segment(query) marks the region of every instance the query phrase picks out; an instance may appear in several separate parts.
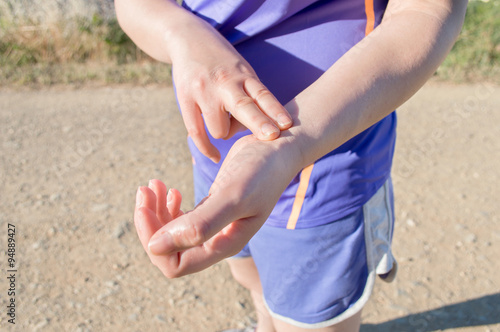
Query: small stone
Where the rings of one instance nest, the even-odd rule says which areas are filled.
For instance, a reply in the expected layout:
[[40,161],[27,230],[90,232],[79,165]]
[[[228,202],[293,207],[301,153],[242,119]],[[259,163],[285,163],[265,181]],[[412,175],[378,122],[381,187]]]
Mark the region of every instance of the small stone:
[[111,281],[106,281],[105,284],[107,287],[113,288],[119,285],[118,282],[117,282],[113,280],[109,280]]
[[167,320],[164,316],[159,314],[158,316],[157,314],[155,318],[159,321],[162,322],[167,322]]
[[411,219],[407,219],[406,221],[407,225],[411,227],[415,227],[416,225],[415,221]]
[[41,330],[48,325],[49,321],[48,319],[44,318],[34,326],[33,331],[39,331]]
[[117,227],[114,232],[113,235],[114,238],[118,239],[122,237],[125,233],[125,232],[122,227]]
[[475,234],[471,233],[466,236],[465,237],[464,239],[466,243],[475,243],[477,240],[477,236]]
[[110,209],[111,205],[107,204],[94,204],[91,209],[92,212],[102,212],[107,210]]
[[115,228],[115,230],[113,233],[113,237],[118,239],[125,235],[125,233],[129,231],[130,229],[130,225],[128,221],[125,221],[123,222]]
[[51,227],[47,232],[47,236],[50,237],[54,236],[56,232],[56,229],[53,227]]
[[49,200],[52,202],[59,201],[61,198],[61,194],[59,193],[54,193],[56,194],[52,194],[49,196]]

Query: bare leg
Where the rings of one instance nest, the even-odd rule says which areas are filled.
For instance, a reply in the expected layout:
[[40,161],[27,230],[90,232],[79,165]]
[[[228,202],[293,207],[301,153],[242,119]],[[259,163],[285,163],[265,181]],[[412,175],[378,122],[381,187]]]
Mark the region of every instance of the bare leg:
[[252,257],[247,258],[232,258],[227,260],[234,278],[244,287],[250,291],[256,311],[258,323],[257,324],[257,332],[274,332],[276,331],[274,327],[272,318],[269,313],[264,304],[262,292],[262,287],[256,266]]

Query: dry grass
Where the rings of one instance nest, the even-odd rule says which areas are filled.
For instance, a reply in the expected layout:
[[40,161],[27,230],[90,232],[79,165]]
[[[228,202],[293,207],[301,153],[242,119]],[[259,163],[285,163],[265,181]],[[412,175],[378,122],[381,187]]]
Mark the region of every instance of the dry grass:
[[[0,5],[0,85],[48,85],[52,84],[117,83],[147,84],[152,83],[170,83],[170,68],[151,59],[136,47],[121,29],[113,15],[112,2],[105,0],[69,0],[65,2],[51,2],[50,6],[45,2],[34,0],[5,0]],[[500,84],[500,20],[500,0],[490,0],[489,2],[475,1],[470,3],[464,28],[457,43],[443,65],[436,74],[436,78],[457,81],[475,81],[489,80]],[[32,3],[33,7],[21,6],[26,2]],[[74,12],[81,12],[81,16],[74,16]],[[100,12],[100,14],[91,14],[91,10]]]
[[138,84],[157,83],[170,83],[170,71],[169,66],[155,62],[149,57],[137,48],[123,32],[115,19],[105,20],[95,14],[91,19],[79,18],[73,20],[41,25],[12,25],[4,27],[0,33],[0,85],[35,85],[84,83],[88,82],[99,83],[134,83]]

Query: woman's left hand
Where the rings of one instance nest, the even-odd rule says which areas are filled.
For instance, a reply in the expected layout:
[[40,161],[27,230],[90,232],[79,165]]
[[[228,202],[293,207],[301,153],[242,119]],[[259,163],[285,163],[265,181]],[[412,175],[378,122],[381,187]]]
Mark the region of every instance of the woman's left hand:
[[300,156],[288,136],[269,142],[260,141],[252,136],[245,136],[235,143],[224,162],[210,190],[209,195],[193,210],[184,215],[179,209],[181,199],[179,191],[171,190],[167,201],[166,187],[161,181],[152,180],[149,187],[139,187],[134,219],[137,231],[141,241],[152,262],[169,278],[182,276],[202,270],[225,258],[238,253],[260,228],[272,211],[282,193],[293,178],[300,170]]

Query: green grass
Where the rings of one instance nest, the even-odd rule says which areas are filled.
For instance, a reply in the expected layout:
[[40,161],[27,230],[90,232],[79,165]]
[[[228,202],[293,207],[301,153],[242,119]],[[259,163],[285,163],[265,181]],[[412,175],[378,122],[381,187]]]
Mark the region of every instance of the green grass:
[[500,0],[491,0],[487,2],[481,1],[471,1],[469,4],[463,28],[459,37],[451,52],[437,72],[437,76],[442,79],[462,82],[467,81],[480,81],[487,80],[500,83]]
[[[119,83],[142,84],[160,83],[169,84],[171,79],[169,66],[155,61],[140,51],[120,28],[116,19],[106,20],[96,14],[92,19],[77,18],[67,22],[41,26],[30,22],[16,23],[8,22],[0,16],[0,85],[27,85],[78,84],[95,83],[100,84]],[[440,79],[458,82],[482,81],[487,80],[500,83],[500,0],[490,0],[489,2],[477,1],[470,2],[464,26],[459,38],[448,57],[438,70],[435,76]]]

